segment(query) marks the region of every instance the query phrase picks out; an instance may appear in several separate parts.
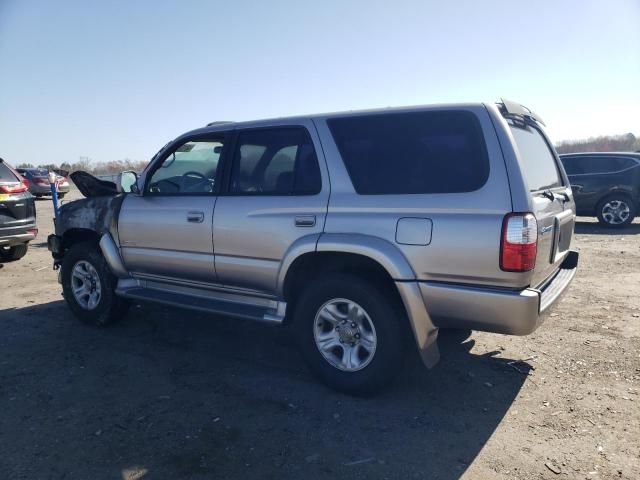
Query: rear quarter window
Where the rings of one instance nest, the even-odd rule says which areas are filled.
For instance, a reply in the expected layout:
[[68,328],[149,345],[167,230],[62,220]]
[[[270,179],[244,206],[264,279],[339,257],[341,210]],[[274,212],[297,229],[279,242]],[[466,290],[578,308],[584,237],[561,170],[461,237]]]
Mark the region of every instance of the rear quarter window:
[[430,111],[420,112],[377,114],[330,118],[328,124],[357,193],[366,195],[456,193],[476,191],[486,183],[489,173],[489,163],[487,151],[479,121],[473,113],[465,111]]

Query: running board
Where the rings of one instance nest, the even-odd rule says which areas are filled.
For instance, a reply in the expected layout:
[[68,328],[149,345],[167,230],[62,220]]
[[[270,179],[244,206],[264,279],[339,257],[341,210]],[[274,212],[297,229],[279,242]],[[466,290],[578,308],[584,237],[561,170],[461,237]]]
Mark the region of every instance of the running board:
[[276,308],[270,308],[266,306],[217,299],[210,296],[194,295],[178,292],[148,288],[140,286],[117,288],[115,293],[119,296],[130,299],[164,304],[194,310],[274,324],[281,324],[284,320],[286,308],[286,302],[273,302]]

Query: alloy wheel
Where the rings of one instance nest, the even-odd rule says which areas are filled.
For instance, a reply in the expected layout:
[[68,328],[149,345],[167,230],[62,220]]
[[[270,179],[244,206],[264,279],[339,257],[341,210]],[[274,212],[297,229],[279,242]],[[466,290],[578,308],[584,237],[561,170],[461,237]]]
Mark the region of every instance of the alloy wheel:
[[358,371],[366,367],[373,359],[377,346],[377,339],[375,327],[367,312],[358,304],[348,299],[337,298],[328,301],[319,308],[314,321],[314,338],[316,346],[325,360],[339,370],[350,372]]

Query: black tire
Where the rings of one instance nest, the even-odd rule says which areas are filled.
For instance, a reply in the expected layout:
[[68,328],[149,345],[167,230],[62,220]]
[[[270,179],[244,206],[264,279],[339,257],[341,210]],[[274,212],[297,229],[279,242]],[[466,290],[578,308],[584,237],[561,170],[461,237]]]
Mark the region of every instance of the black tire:
[[[97,245],[93,242],[83,242],[73,245],[66,253],[61,266],[61,275],[64,298],[75,316],[84,323],[96,326],[102,326],[115,322],[124,316],[128,310],[129,302],[115,295],[115,288],[118,280],[111,272]],[[72,272],[75,265],[81,261],[87,262],[94,268],[100,283],[100,297],[95,307],[89,309],[81,305],[73,293],[72,286]]]
[[20,259],[25,256],[28,250],[28,244],[24,243],[10,247],[0,247],[0,259],[4,261],[15,261]]
[[67,193],[58,193],[58,199],[63,199],[66,194]]
[[[597,210],[597,217],[599,222],[604,226],[608,228],[622,228],[632,223],[636,215],[636,206],[629,196],[622,194],[613,194],[606,197],[598,203]],[[615,219],[616,215],[611,216],[611,211],[609,208],[613,203],[614,206],[617,202],[625,208],[628,209],[628,217],[623,221],[619,223],[613,223],[607,219]],[[607,208],[609,211],[605,211]]]
[[[297,301],[293,317],[293,329],[302,354],[313,372],[326,384],[335,390],[350,394],[361,395],[372,393],[389,384],[402,368],[404,347],[406,336],[406,321],[404,311],[400,307],[395,297],[388,294],[385,290],[354,275],[340,274],[326,274],[315,280],[305,288]],[[375,329],[377,344],[368,364],[357,371],[344,371],[331,364],[320,352],[315,339],[316,317],[322,306],[332,299],[344,299],[354,302],[364,309]],[[345,352],[340,345],[336,345],[337,352]]]

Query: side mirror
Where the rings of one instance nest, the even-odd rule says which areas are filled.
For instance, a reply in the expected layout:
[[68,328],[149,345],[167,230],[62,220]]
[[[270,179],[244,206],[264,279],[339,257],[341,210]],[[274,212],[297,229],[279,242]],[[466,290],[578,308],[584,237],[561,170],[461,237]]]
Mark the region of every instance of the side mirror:
[[132,171],[125,171],[121,173],[120,172],[119,177],[118,186],[120,191],[126,193],[139,193],[138,185],[137,184],[138,176],[136,172]]

